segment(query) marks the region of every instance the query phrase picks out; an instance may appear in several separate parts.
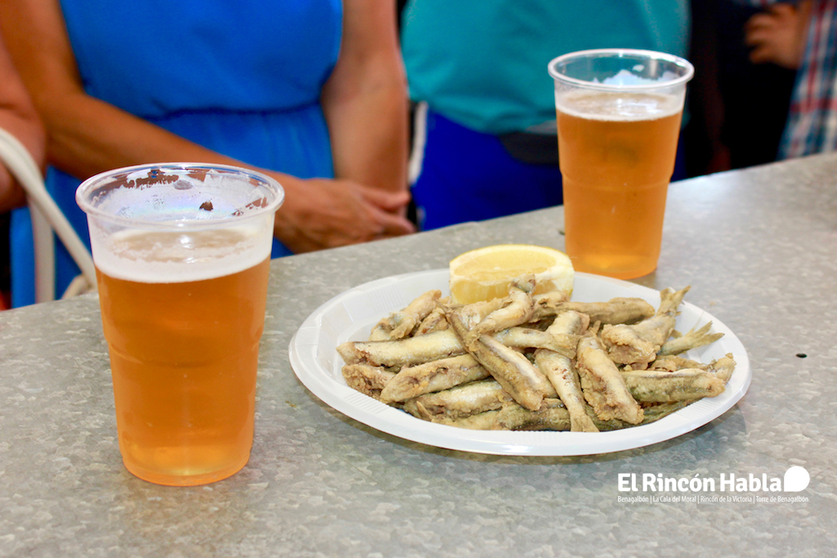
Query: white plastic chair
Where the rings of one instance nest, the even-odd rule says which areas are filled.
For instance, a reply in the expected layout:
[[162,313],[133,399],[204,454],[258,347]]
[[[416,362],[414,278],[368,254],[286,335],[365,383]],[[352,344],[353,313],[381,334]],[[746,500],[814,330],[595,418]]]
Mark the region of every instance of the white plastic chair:
[[62,298],[66,298],[96,288],[96,277],[94,264],[90,253],[60,209],[46,190],[41,172],[28,150],[11,134],[0,128],[0,160],[16,178],[26,192],[32,220],[36,267],[35,272],[35,286],[36,302],[44,302],[54,300],[55,286],[54,231],[60,239],[82,272],[68,287]]

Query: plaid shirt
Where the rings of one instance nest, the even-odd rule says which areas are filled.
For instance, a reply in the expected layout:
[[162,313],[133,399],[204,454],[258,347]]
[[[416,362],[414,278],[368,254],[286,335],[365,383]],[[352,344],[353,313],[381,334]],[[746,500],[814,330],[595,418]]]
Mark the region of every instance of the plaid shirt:
[[[802,62],[797,71],[787,122],[779,149],[779,158],[784,159],[837,150],[837,0],[811,0],[811,12]],[[762,8],[766,8],[780,0],[734,0],[739,3]]]
[[780,147],[780,158],[787,158],[837,150],[837,0],[812,0],[811,15],[802,63],[798,70],[787,123]]

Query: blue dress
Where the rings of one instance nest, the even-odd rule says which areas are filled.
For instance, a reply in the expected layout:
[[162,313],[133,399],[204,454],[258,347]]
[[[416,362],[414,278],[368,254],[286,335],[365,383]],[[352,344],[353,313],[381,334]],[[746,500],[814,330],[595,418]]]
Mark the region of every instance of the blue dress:
[[[252,165],[305,178],[334,176],[329,137],[319,98],[321,89],[338,58],[342,31],[342,5],[340,0],[289,0],[276,2],[208,0],[154,0],[115,2],[107,0],[60,0],[72,48],[87,93],[208,148]],[[14,211],[10,230],[12,266],[12,304],[16,307],[34,303],[34,264],[31,225],[27,208]],[[75,203],[74,194],[80,181],[52,167],[47,173],[47,188],[84,240],[88,239],[86,216]],[[79,271],[60,242],[56,239],[56,297],[60,296]],[[278,242],[274,244],[274,257],[291,254]]]

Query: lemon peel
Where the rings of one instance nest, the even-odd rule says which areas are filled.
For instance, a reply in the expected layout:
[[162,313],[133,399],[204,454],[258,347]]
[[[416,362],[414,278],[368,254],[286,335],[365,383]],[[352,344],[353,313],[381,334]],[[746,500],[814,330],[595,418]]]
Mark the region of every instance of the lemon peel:
[[566,293],[568,297],[572,294],[574,279],[574,269],[568,256],[559,250],[548,247],[523,244],[503,244],[483,247],[463,253],[450,261],[450,288],[452,300],[457,303],[466,304],[508,295],[509,284],[517,277],[531,273],[535,275],[537,282],[535,293],[539,293],[557,290]]

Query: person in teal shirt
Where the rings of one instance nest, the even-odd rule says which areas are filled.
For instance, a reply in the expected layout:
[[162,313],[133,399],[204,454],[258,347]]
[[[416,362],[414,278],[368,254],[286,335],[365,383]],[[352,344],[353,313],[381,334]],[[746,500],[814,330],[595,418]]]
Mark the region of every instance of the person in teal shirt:
[[657,50],[685,57],[689,41],[690,15],[688,0],[588,0],[584,2],[487,0],[409,0],[402,14],[401,43],[410,97],[416,104],[413,149],[410,165],[411,185],[421,227],[426,230],[473,220],[482,220],[562,204],[560,172],[558,168],[553,83],[546,70],[549,60],[568,52],[598,48],[631,48]]

